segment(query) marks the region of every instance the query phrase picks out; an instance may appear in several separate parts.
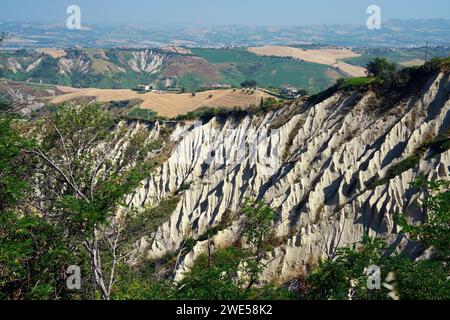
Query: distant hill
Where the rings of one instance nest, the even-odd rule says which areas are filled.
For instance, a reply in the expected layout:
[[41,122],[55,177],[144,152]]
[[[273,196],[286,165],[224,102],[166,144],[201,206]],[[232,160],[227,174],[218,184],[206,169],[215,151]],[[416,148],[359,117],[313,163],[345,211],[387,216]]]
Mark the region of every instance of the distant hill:
[[[335,83],[337,79],[352,76],[364,76],[364,66],[375,57],[381,56],[401,66],[422,64],[426,55],[426,48],[397,48],[348,50],[330,46],[296,46],[292,47],[282,46],[242,48],[186,48],[169,46],[155,49],[91,49],[87,48],[11,50],[0,51],[0,77],[10,80],[59,85],[80,88],[119,89],[136,89],[141,84],[150,84],[156,89],[166,90],[168,86],[182,89],[186,92],[200,91],[225,85],[239,88],[241,83],[247,80],[255,80],[260,87],[279,87],[293,86],[313,94],[323,90]],[[449,56],[450,49],[445,47],[428,47],[428,58]]]
[[84,88],[90,87],[108,89],[135,89],[141,84],[152,84],[154,88],[165,89],[167,85],[174,87],[182,88],[186,91],[194,91],[219,85],[227,85],[237,87],[246,80],[256,80],[260,86],[268,87],[294,86],[312,92],[316,92],[324,89],[334,83],[336,79],[347,76],[336,68],[321,64],[307,62],[285,57],[262,57],[242,49],[208,49],[176,50],[172,47],[163,49],[68,49],[64,50],[58,49],[4,51],[0,53],[0,68],[1,76],[9,80],[34,82]]
[[424,19],[420,20],[383,20],[382,30],[370,30],[364,25],[341,25],[287,26],[283,27],[263,26],[242,26],[236,25],[201,27],[176,26],[152,27],[133,25],[104,26],[100,25],[85,25],[85,29],[81,32],[75,32],[67,29],[64,23],[0,22],[0,31],[9,33],[3,45],[8,48],[34,48],[51,47],[66,48],[72,46],[108,48],[117,47],[137,48],[148,47],[162,47],[174,44],[191,47],[213,47],[246,46],[312,44],[332,44],[340,46],[365,47],[397,47],[424,46],[427,41],[434,46],[450,46],[450,19]]

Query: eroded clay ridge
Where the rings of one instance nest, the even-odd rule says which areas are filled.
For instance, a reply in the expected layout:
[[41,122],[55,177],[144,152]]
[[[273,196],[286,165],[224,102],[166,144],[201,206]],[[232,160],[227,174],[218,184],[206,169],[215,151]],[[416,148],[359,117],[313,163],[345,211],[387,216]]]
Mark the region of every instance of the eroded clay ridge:
[[[318,259],[332,253],[336,248],[360,241],[365,233],[385,236],[391,239],[398,250],[414,250],[398,233],[392,215],[403,212],[413,219],[420,219],[423,214],[415,202],[422,195],[409,184],[421,173],[431,178],[448,177],[450,169],[450,152],[437,153],[429,148],[420,148],[441,135],[448,133],[450,123],[449,102],[450,82],[448,73],[437,73],[416,92],[409,93],[392,105],[382,105],[381,98],[372,93],[339,92],[317,105],[295,104],[262,116],[247,116],[239,119],[233,118],[223,121],[216,119],[202,125],[179,124],[172,134],[173,152],[153,176],[144,181],[143,187],[130,197],[130,202],[137,208],[153,205],[177,192],[183,186],[189,186],[181,193],[181,199],[173,213],[156,231],[146,236],[137,244],[140,258],[157,259],[170,252],[176,252],[186,239],[197,239],[213,227],[219,225],[225,215],[238,212],[244,198],[250,196],[264,198],[277,210],[276,236],[281,244],[267,254],[268,267],[262,276],[267,281],[275,280],[281,283],[290,280]],[[240,237],[240,216],[236,214],[232,224],[211,237],[212,248],[221,248],[233,245]],[[198,241],[192,251],[184,257],[175,278],[180,280],[196,258],[207,250],[207,241]],[[410,169],[395,171],[399,164],[412,157],[416,159]],[[256,136],[269,132],[260,142]]]

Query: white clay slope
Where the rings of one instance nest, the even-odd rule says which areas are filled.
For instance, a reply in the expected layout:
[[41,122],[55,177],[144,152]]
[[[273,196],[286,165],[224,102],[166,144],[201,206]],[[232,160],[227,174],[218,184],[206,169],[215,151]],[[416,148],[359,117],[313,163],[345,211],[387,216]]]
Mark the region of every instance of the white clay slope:
[[[376,99],[373,93],[358,94],[341,92],[314,106],[293,105],[262,116],[247,116],[239,120],[228,119],[224,124],[214,120],[186,131],[189,126],[178,126],[172,135],[172,140],[178,142],[171,156],[153,176],[148,178],[129,200],[137,208],[157,204],[160,200],[173,194],[183,185],[190,183],[190,188],[182,194],[180,201],[168,220],[154,232],[143,238],[137,246],[141,257],[156,259],[179,249],[186,239],[196,239],[218,224],[226,212],[238,212],[245,197],[256,196],[265,198],[278,212],[276,234],[283,244],[267,254],[268,267],[262,276],[264,280],[282,283],[295,277],[322,257],[332,254],[336,248],[361,241],[364,233],[385,236],[398,243],[398,250],[404,250],[405,242],[398,234],[393,219],[395,213],[404,213],[416,219],[423,215],[415,202],[420,196],[409,184],[422,172],[430,178],[448,177],[450,169],[450,151],[446,152],[426,160],[426,154],[422,156],[419,165],[376,187],[369,187],[375,180],[383,178],[390,167],[412,155],[417,148],[450,128],[449,74],[441,73],[423,87],[423,91],[383,111],[373,107]],[[216,234],[211,240],[212,248],[223,248],[234,244],[238,240],[241,218],[238,214],[232,226]],[[224,150],[236,154],[243,151],[243,146],[254,144],[255,136],[267,130],[279,128],[277,132],[257,145],[252,156],[247,152],[241,153],[242,161],[224,163],[219,155]],[[180,280],[196,258],[207,250],[207,242],[198,242],[192,251],[186,255],[176,274],[176,280]],[[212,160],[209,165],[204,165],[209,156]]]

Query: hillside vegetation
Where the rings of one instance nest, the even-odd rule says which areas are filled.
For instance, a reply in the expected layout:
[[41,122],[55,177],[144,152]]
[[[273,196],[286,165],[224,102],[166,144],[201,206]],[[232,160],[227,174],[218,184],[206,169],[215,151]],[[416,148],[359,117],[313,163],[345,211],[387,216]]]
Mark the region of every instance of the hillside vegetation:
[[68,49],[64,51],[46,50],[25,50],[0,52],[0,76],[11,80],[39,82],[83,88],[90,87],[109,89],[134,89],[140,84],[150,84],[165,90],[165,79],[172,79],[172,86],[180,87],[187,91],[195,91],[218,84],[225,84],[237,87],[246,80],[255,80],[263,87],[295,86],[313,92],[323,90],[344,74],[328,66],[281,57],[263,57],[238,49],[193,49],[189,51],[178,51],[158,49],[147,50],[131,49]]

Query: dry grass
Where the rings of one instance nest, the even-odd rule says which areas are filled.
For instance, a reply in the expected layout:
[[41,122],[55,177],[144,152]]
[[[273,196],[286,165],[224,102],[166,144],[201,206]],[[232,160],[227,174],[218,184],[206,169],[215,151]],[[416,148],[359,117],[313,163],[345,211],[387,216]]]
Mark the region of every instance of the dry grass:
[[411,67],[420,66],[424,65],[425,61],[417,59],[416,59],[408,61],[400,62],[400,66],[401,65],[405,67]]
[[36,51],[50,56],[56,59],[66,56],[66,51],[62,49],[42,48],[44,49],[37,49]]
[[290,57],[303,60],[309,62],[322,64],[332,66],[338,68],[347,74],[354,77],[360,77],[365,76],[365,69],[358,66],[354,66],[339,60],[348,58],[361,56],[359,54],[347,49],[328,49],[306,50],[297,48],[282,46],[264,46],[262,47],[252,47],[248,49],[251,52],[260,55],[267,56]]
[[192,52],[188,49],[182,47],[172,46],[161,47],[162,50],[167,52],[176,53],[184,55],[192,55]]
[[80,89],[65,87],[58,87],[64,94],[49,99],[51,103],[58,104],[83,97],[95,97],[96,101],[101,102],[121,101],[125,100],[142,99],[141,109],[150,109],[156,112],[161,116],[174,117],[206,106],[211,107],[223,107],[227,108],[240,107],[244,108],[253,105],[259,105],[262,97],[268,98],[269,95],[256,89],[252,94],[250,91],[235,90],[211,90],[197,93],[194,97],[191,93],[178,94],[172,93],[151,93],[140,94],[134,91],[125,89],[96,89],[94,88]]

